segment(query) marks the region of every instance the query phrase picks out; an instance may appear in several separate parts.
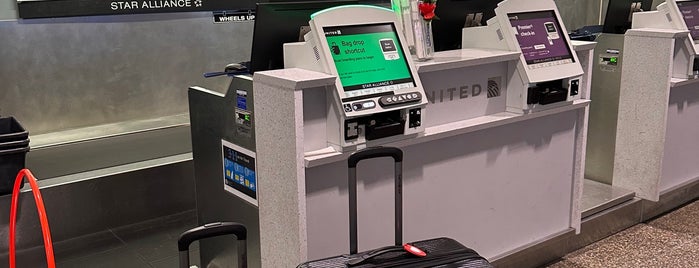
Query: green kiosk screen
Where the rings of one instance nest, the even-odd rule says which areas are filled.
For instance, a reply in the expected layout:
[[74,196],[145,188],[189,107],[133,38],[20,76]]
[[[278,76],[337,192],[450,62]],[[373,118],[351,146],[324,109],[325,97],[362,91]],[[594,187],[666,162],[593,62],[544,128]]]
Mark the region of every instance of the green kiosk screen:
[[415,87],[415,83],[402,47],[401,46],[395,28],[393,24],[372,24],[370,25],[362,25],[327,27],[323,28],[330,50],[333,59],[339,75],[346,97],[354,97],[388,92],[400,89]]

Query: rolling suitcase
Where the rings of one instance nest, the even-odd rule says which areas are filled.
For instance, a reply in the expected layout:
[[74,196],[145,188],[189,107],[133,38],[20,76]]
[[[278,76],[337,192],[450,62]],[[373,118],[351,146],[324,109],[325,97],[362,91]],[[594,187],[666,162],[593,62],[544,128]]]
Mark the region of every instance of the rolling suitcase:
[[[385,147],[376,147],[362,150],[351,155],[348,160],[349,184],[350,254],[312,261],[301,264],[296,268],[343,268],[352,267],[356,268],[387,267],[424,268],[430,267],[447,268],[471,268],[492,267],[488,261],[473,250],[450,238],[439,238],[420,241],[402,245],[402,163],[403,153],[399,148]],[[356,167],[359,161],[382,157],[392,157],[395,163],[395,245],[358,253],[357,234],[357,188]]]
[[247,230],[245,226],[241,224],[230,222],[217,222],[215,223],[211,223],[191,229],[181,234],[178,240],[179,260],[179,268],[190,268],[189,251],[189,245],[195,241],[207,238],[231,234],[235,235],[238,241],[238,267],[243,268],[247,268]]

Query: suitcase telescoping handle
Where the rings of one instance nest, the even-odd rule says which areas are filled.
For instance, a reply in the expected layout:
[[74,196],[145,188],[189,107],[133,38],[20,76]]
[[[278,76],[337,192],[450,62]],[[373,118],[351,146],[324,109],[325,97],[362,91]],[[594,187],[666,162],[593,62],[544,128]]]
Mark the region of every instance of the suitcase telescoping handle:
[[231,234],[235,235],[238,241],[238,266],[242,268],[247,268],[247,245],[246,241],[247,237],[247,231],[245,226],[239,223],[227,222],[214,222],[216,223],[211,223],[191,229],[181,234],[178,240],[178,245],[180,264],[180,268],[189,268],[189,247],[191,243],[202,239]]
[[349,232],[350,238],[350,254],[354,254],[358,253],[357,232],[357,179],[356,168],[358,163],[363,160],[385,157],[393,157],[395,164],[395,168],[394,172],[395,176],[395,222],[395,245],[400,246],[402,243],[402,169],[403,153],[400,149],[393,147],[372,147],[355,152],[349,157],[348,161],[349,183],[348,181],[349,193],[349,210],[350,228]]

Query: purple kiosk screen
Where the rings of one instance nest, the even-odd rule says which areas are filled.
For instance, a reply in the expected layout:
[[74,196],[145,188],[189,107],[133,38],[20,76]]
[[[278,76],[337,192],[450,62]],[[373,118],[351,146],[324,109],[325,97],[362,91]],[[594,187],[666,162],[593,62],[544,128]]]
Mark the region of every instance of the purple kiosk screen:
[[568,63],[575,62],[565,36],[566,33],[563,33],[554,11],[536,11],[538,12],[514,13],[508,14],[511,25],[514,29],[521,50],[528,65],[540,64],[549,62]]
[[699,1],[678,1],[677,5],[684,19],[686,25],[694,41],[695,40],[699,40]]

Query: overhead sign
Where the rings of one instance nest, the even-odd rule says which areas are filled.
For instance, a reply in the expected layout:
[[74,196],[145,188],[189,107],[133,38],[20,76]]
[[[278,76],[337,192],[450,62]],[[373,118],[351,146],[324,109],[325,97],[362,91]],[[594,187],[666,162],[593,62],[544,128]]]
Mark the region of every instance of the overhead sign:
[[221,11],[223,12],[213,12],[213,19],[214,23],[221,23],[242,22],[253,21],[255,18],[255,11],[251,10],[243,11],[231,12]]
[[122,1],[104,0],[20,0],[18,3],[18,9],[19,17],[24,19],[37,18],[106,15],[134,14],[157,13],[186,12],[217,11],[228,10],[245,10],[254,9],[256,0],[126,0]]

